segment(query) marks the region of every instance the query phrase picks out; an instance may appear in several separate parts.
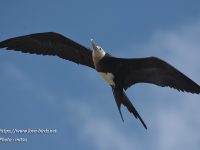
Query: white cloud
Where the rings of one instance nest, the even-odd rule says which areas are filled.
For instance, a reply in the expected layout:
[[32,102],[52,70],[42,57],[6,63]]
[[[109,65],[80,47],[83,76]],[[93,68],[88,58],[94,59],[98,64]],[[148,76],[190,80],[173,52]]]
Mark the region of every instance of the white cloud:
[[[158,136],[159,134],[157,141],[159,144],[157,148],[162,150],[175,149],[180,149],[184,150],[188,149],[199,150],[200,136],[198,132],[200,129],[200,117],[199,119],[200,110],[198,106],[200,106],[199,95],[183,94],[181,96],[175,96],[172,100],[172,95],[168,95],[167,99],[176,106],[170,108],[166,108],[171,106],[162,105],[153,113],[157,114],[157,127],[156,125]],[[200,20],[195,23],[190,25],[183,26],[177,31],[157,31],[153,36],[150,42],[141,48],[148,49],[151,51],[160,51],[162,50],[165,55],[163,57],[167,59],[167,61],[176,66],[180,70],[185,73],[191,78],[198,83],[200,83],[200,58],[199,60],[200,52]]]
[[179,30],[173,31],[163,31],[159,30],[155,32],[155,33],[152,37],[149,43],[142,46],[143,49],[147,49],[152,52],[161,52],[166,55],[164,55],[165,59],[169,60],[170,63],[175,64],[180,67],[188,70],[185,71],[195,76],[200,74],[199,72],[200,68],[199,56],[200,52],[200,20],[195,23],[190,25],[181,26]]
[[[102,150],[108,150],[112,149],[119,150],[124,149],[128,150],[137,149],[141,149],[141,146],[138,141],[136,137],[132,137],[123,132],[123,130],[118,127],[115,123],[107,118],[103,118],[100,112],[102,109],[100,110],[96,108],[94,108],[88,104],[86,104],[79,102],[75,102],[66,104],[67,110],[76,115],[76,117],[74,124],[76,127],[80,136],[82,140],[87,142],[95,147],[95,149]],[[74,111],[73,107],[74,108],[79,111]]]

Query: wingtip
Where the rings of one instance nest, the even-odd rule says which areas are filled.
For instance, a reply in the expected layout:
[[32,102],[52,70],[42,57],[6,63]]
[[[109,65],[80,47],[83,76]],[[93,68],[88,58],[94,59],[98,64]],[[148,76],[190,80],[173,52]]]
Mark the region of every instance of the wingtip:
[[193,85],[193,89],[189,91],[190,93],[195,94],[200,94],[200,87],[196,82],[194,87]]
[[200,94],[200,86],[197,87],[191,90],[185,91],[193,94]]

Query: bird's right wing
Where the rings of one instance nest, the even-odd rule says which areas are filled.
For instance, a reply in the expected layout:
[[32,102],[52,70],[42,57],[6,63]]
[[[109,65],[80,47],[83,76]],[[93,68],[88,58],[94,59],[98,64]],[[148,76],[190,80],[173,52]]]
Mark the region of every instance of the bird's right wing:
[[11,50],[20,51],[24,53],[36,54],[41,55],[53,55],[76,63],[79,64],[85,65],[89,67],[94,68],[94,66],[92,58],[92,51],[89,49],[81,45],[62,35],[54,32],[47,32],[43,33],[39,33],[22,36],[17,37],[8,39],[4,41],[0,42],[0,48],[6,48],[7,50]]

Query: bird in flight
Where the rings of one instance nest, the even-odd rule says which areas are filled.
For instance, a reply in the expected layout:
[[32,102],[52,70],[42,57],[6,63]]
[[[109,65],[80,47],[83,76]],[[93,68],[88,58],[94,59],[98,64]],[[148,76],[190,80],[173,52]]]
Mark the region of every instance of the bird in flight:
[[24,53],[36,54],[41,55],[50,55],[59,57],[73,62],[79,64],[95,69],[110,86],[112,89],[115,100],[122,120],[123,118],[121,111],[121,103],[135,116],[135,118],[140,120],[145,129],[148,129],[145,123],[125,93],[125,90],[131,86],[137,83],[148,83],[157,85],[163,87],[169,87],[182,91],[199,94],[200,92],[200,86],[178,70],[166,62],[160,59],[155,57],[137,58],[118,58],[111,55],[105,52],[102,47],[96,45],[95,41],[91,39],[91,49],[87,48],[76,42],[58,33],[52,32],[47,32],[43,33],[38,33],[22,36],[11,38],[0,42],[0,48],[6,48],[7,50],[11,50],[20,51]]

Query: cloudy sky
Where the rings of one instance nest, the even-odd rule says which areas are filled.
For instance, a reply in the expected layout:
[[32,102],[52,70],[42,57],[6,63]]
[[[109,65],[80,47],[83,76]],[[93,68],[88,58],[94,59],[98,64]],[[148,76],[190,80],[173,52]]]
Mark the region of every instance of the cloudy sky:
[[[49,150],[60,149],[86,149],[108,150],[112,149],[121,150],[130,150],[134,149],[141,150],[175,150],[179,149],[186,150],[198,150],[200,146],[200,96],[187,93],[181,93],[169,88],[161,88],[155,85],[139,84],[128,89],[127,94],[130,98],[148,126],[148,130],[144,129],[139,121],[134,118],[126,109],[122,108],[125,123],[121,121],[110,87],[100,78],[94,70],[54,57],[47,57],[24,54],[17,52],[1,50],[0,51],[0,100],[1,104],[0,115],[0,129],[57,129],[57,134],[24,134],[6,135],[0,134],[0,137],[27,138],[29,142],[23,143],[6,143],[0,142],[0,149],[27,149],[32,150],[44,148]],[[143,0],[109,1],[103,0],[99,1],[89,0],[80,1],[62,0],[58,1],[40,0],[21,0],[17,1],[9,0],[0,0],[0,40],[16,36],[38,32],[53,31],[61,33],[90,48],[90,38],[95,39],[97,43],[113,55],[123,57],[137,57],[156,56],[165,60],[183,72],[195,81],[200,84],[200,4],[200,0]]]

